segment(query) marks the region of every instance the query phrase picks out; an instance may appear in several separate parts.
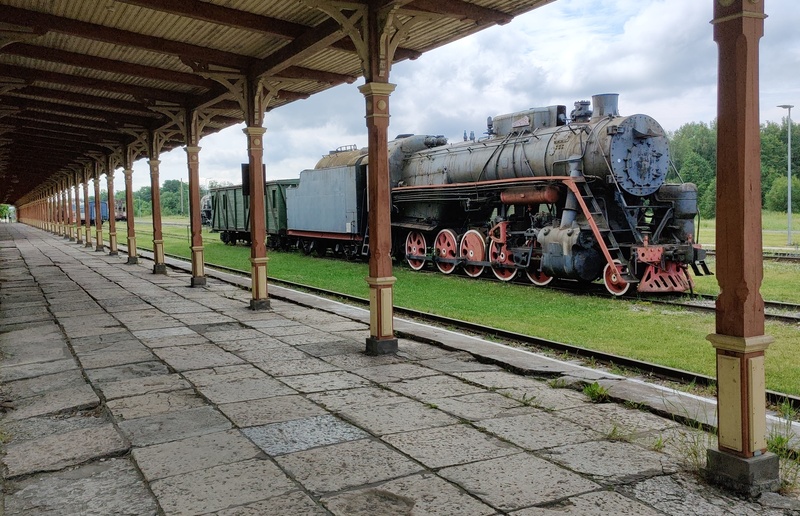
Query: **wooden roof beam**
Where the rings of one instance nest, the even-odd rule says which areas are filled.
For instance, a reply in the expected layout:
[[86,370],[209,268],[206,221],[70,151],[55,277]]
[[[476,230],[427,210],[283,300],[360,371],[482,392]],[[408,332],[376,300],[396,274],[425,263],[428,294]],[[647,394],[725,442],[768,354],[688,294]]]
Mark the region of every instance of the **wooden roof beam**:
[[31,110],[53,114],[59,114],[69,116],[74,116],[87,119],[89,121],[101,120],[109,124],[115,125],[116,122],[143,127],[147,127],[151,124],[156,122],[153,118],[118,113],[110,114],[103,110],[80,107],[70,106],[55,102],[50,102],[38,100],[33,100],[21,98],[4,98],[3,103],[21,108],[27,110]]
[[[315,28],[271,17],[246,12],[197,0],[183,0],[179,1],[165,0],[116,0],[124,3],[194,19],[226,26],[258,32],[287,39],[301,38],[305,33]],[[354,44],[342,34],[339,40],[333,40],[327,46],[340,50],[355,53],[356,49]],[[395,52],[395,59],[415,59],[422,54],[414,50],[400,47]]]
[[480,25],[489,24],[493,24],[504,25],[513,20],[514,16],[498,10],[483,7],[460,0],[414,0],[405,5],[406,8],[429,12],[459,19],[469,19],[474,21]]
[[189,60],[205,63],[210,63],[223,67],[245,70],[253,63],[253,58],[232,53],[142,34],[38,12],[0,5],[0,19],[13,24],[80,37],[96,41],[133,47],[161,54],[174,55]]
[[78,67],[168,82],[176,84],[209,88],[216,86],[215,82],[201,77],[192,73],[181,72],[99,57],[21,43],[7,45],[3,50],[4,53],[45,61],[67,64]]
[[50,88],[33,86],[29,86],[6,93],[6,96],[16,96],[26,98],[31,98],[61,103],[71,103],[79,105],[83,105],[87,104],[116,112],[130,112],[139,116],[147,116],[153,118],[159,118],[161,115],[148,110],[143,104],[133,102],[87,94],[83,94],[62,90]]
[[181,93],[172,91],[126,84],[106,80],[81,77],[12,65],[0,64],[0,76],[16,77],[33,83],[44,82],[130,95],[137,99],[158,100],[183,105],[187,103],[188,97]]
[[73,127],[66,127],[62,125],[41,120],[32,120],[25,118],[11,119],[18,129],[28,129],[45,133],[52,133],[64,136],[74,136],[85,140],[98,141],[117,141],[123,136],[120,133],[93,129],[84,129]]

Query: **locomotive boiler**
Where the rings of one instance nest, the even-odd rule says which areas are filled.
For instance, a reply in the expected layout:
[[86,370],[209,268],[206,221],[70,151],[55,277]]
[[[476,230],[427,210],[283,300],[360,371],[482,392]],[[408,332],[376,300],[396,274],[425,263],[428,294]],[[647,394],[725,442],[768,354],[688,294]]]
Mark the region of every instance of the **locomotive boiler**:
[[[640,292],[682,292],[693,288],[689,267],[698,275],[709,272],[704,263],[704,252],[693,240],[695,218],[697,214],[697,188],[691,183],[666,183],[670,165],[668,140],[663,129],[652,117],[641,114],[619,116],[617,94],[603,94],[576,103],[568,116],[564,105],[537,108],[488,118],[486,136],[449,145],[441,136],[401,135],[389,143],[389,166],[392,184],[392,223],[394,255],[418,271],[430,263],[445,275],[461,270],[470,277],[479,277],[488,269],[498,279],[507,282],[523,272],[532,283],[544,286],[556,278],[590,282],[601,278],[609,293],[622,296],[634,283]],[[364,183],[367,164],[366,149],[346,148],[324,157],[313,171],[302,172],[299,188],[303,189],[304,175],[318,179],[337,170],[339,174],[346,170]],[[369,252],[365,215],[362,221],[348,215],[340,221],[356,255]],[[297,234],[315,235],[318,247],[338,231],[315,232],[306,229]],[[334,218],[314,210],[330,226]],[[289,234],[293,231],[290,201]],[[295,201],[301,201],[304,194],[299,189]],[[364,215],[363,207],[349,211]],[[306,205],[321,206],[319,201]]]

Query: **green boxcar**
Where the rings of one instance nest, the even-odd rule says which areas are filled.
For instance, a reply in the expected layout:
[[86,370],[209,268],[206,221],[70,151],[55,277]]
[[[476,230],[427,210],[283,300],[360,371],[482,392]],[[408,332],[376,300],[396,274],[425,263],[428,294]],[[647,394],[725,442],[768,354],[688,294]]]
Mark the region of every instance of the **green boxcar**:
[[[238,242],[251,243],[250,224],[249,196],[242,195],[242,185],[213,188],[210,192],[212,207],[212,232],[220,232],[220,238],[224,243],[234,245]],[[268,245],[273,248],[284,248],[289,246],[286,236],[287,219],[286,210],[286,189],[297,186],[299,179],[287,179],[265,182],[265,204]]]

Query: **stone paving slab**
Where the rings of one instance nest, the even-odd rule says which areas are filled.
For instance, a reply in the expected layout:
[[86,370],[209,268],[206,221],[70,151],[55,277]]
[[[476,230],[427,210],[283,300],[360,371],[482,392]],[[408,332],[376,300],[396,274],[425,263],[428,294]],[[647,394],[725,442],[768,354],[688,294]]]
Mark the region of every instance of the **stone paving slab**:
[[275,515],[312,516],[329,516],[330,512],[321,507],[312,499],[303,492],[298,490],[272,497],[256,502],[212,513],[215,516],[252,516]]
[[208,406],[200,407],[159,414],[119,422],[119,428],[132,444],[139,447],[162,443],[220,431],[227,430],[231,427],[229,420],[212,407]]
[[595,483],[545,460],[523,452],[511,456],[447,468],[440,471],[442,476],[474,494],[486,503],[496,508],[508,511],[551,502],[555,502],[570,496],[597,490],[600,486]]
[[301,395],[289,395],[287,396],[276,396],[235,403],[230,403],[218,405],[218,409],[224,413],[237,427],[242,428],[257,426],[327,414],[326,410]]
[[149,481],[206,469],[220,465],[233,463],[263,457],[263,452],[237,430],[227,430],[221,432],[211,433],[170,442],[134,449],[132,453],[137,465]]
[[530,508],[508,513],[514,516],[606,516],[610,515],[623,516],[660,516],[664,514],[643,504],[614,492],[595,492],[573,497],[545,508]]
[[8,443],[17,443],[33,439],[38,439],[52,435],[65,433],[75,430],[102,426],[107,423],[107,419],[101,415],[101,411],[98,407],[93,409],[71,412],[67,414],[58,414],[34,417],[15,421],[2,421],[0,427]]
[[284,455],[275,459],[280,466],[312,493],[317,494],[336,492],[344,489],[401,477],[422,471],[422,467],[404,456],[380,443],[367,439],[362,439]]
[[384,436],[383,440],[430,468],[439,468],[511,455],[520,453],[520,449],[493,436],[481,432],[467,425],[459,424],[450,426],[419,430]]
[[342,417],[377,436],[450,425],[458,423],[458,419],[448,415],[433,407],[414,401],[406,401],[389,405],[367,406],[359,406],[346,408],[338,412]]
[[118,422],[170,412],[205,406],[206,402],[191,389],[166,392],[160,392],[109,400],[106,405]]
[[121,458],[84,465],[78,468],[49,474],[37,475],[21,481],[7,484],[8,493],[5,497],[5,516],[28,516],[34,514],[45,516],[79,515],[84,516],[148,516],[158,514],[158,509],[155,501],[137,472],[128,459]]
[[7,445],[3,461],[7,469],[5,479],[45,471],[57,471],[66,467],[83,463],[91,459],[122,454],[129,449],[129,444],[110,423],[102,426],[80,429]]
[[37,396],[49,391],[80,386],[86,384],[80,370],[76,367],[65,371],[28,378],[4,383],[0,389],[6,396],[16,400],[29,397]]
[[94,369],[86,369],[85,373],[91,382],[101,386],[104,390],[106,384],[154,376],[166,375],[170,373],[169,367],[157,360],[133,363]]
[[366,432],[329,414],[326,414],[247,428],[242,430],[245,435],[269,455],[273,457],[286,454],[338,443],[363,439],[370,436]]
[[541,451],[541,456],[560,464],[573,471],[584,474],[599,483],[608,484],[624,484],[644,478],[678,472],[678,465],[667,455],[642,448],[635,444],[622,441],[592,441],[566,445]]
[[85,384],[78,386],[49,391],[37,396],[23,399],[17,404],[15,410],[5,415],[5,420],[19,420],[32,417],[59,413],[96,407],[100,404],[100,400],[90,385]]
[[294,491],[296,487],[282,471],[270,461],[254,459],[234,463],[219,465],[210,468],[169,477],[152,482],[151,486],[165,512],[176,515],[191,514],[203,514],[257,501]]
[[166,392],[191,388],[191,384],[176,374],[161,374],[104,383],[99,386],[107,400],[140,395],[151,393]]
[[168,347],[156,348],[154,351],[159,358],[165,362],[176,371],[184,371],[231,365],[241,364],[245,362],[240,358],[231,353],[225,351],[214,344],[198,344],[190,346]]
[[379,486],[356,490],[333,496],[321,498],[323,503],[334,515],[349,516],[367,516],[401,514],[436,516],[485,516],[497,514],[494,509],[482,503],[457,487],[432,474],[420,474],[386,482]]

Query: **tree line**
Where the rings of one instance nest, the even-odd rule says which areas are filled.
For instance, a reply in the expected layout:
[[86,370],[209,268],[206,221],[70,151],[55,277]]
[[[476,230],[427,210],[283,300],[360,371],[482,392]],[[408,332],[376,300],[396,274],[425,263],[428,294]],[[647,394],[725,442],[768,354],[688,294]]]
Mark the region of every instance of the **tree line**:
[[[701,122],[686,123],[670,135],[670,144],[671,158],[681,178],[685,181],[695,183],[698,188],[699,210],[703,218],[715,218],[716,196],[716,151],[717,129],[716,120],[708,124]],[[786,212],[788,183],[787,170],[787,143],[788,129],[787,118],[782,123],[770,122],[761,125],[761,170],[762,206],[765,210]],[[792,123],[792,212],[800,212],[800,180],[797,176],[797,172],[800,168],[800,132],[797,124]]]

